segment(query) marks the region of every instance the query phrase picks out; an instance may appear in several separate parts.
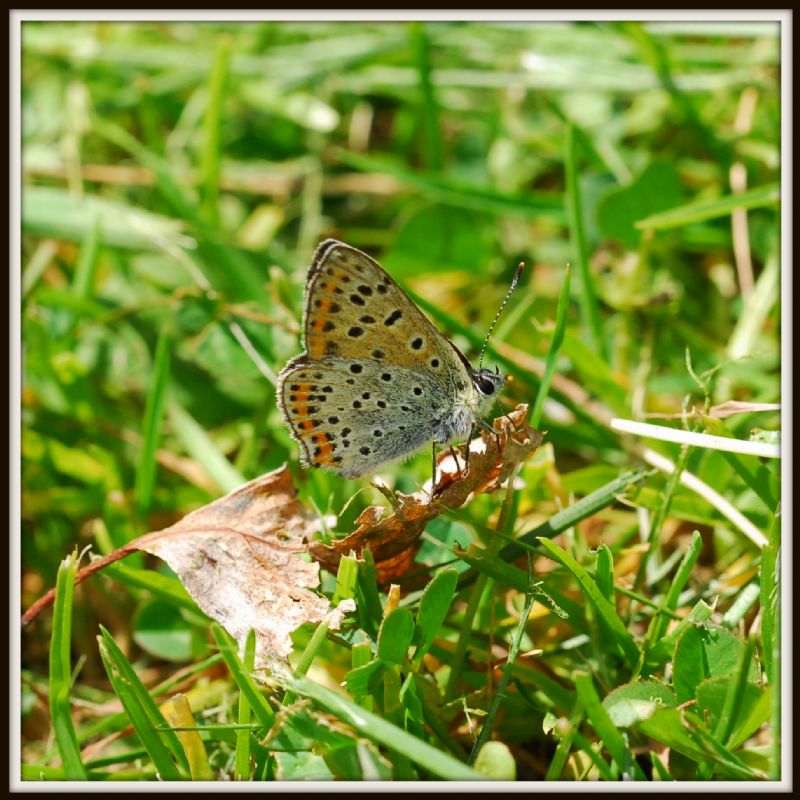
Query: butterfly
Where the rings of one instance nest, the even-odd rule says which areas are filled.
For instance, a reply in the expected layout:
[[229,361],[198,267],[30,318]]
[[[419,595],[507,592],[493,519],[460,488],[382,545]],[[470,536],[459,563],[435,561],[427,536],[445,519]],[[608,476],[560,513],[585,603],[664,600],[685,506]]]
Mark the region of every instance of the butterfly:
[[[471,434],[476,426],[490,427],[481,418],[506,381],[505,376],[485,368],[473,369],[466,357],[428,318],[376,261],[358,249],[332,238],[319,244],[307,273],[302,326],[304,351],[285,364],[278,377],[277,397],[281,412],[301,450],[302,464],[331,470],[349,479],[373,472],[386,463],[413,454],[429,441],[443,445]],[[520,265],[508,295],[519,277]]]

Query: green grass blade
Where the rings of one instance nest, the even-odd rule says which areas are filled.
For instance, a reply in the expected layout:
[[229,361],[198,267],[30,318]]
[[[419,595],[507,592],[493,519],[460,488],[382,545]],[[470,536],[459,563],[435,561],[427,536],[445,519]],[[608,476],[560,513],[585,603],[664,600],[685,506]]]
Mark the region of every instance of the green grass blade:
[[660,502],[651,522],[648,543],[648,548],[641,560],[634,583],[634,591],[639,591],[644,583],[648,568],[659,547],[662,526],[667,516],[671,502],[680,481],[680,477],[687,463],[689,452],[689,446],[683,446],[677,459],[673,471],[668,475],[665,486],[660,498]]
[[78,555],[74,552],[61,563],[58,571],[53,616],[50,650],[49,694],[51,721],[56,742],[63,766],[65,780],[86,780],[86,771],[82,761],[70,706],[71,672],[70,654],[72,621],[73,598]]
[[[251,707],[245,692],[240,692],[237,719],[237,724],[243,728],[236,731],[236,741],[234,775],[236,781],[249,781],[251,775],[250,754],[250,732],[243,727],[251,724]],[[252,673],[254,667],[255,645],[255,633],[252,629],[248,635],[244,650],[243,667],[247,672]]]
[[578,582],[586,596],[596,608],[601,618],[607,626],[613,640],[620,648],[628,664],[632,667],[638,662],[640,655],[639,649],[631,635],[618,615],[615,609],[601,593],[596,584],[583,566],[568,553],[553,542],[543,537],[539,537],[538,541],[550,557],[562,565],[571,572]]
[[615,604],[614,576],[613,571],[613,555],[610,549],[607,545],[603,544],[597,549],[596,576],[596,582],[599,590],[604,598],[611,604]]
[[209,95],[204,122],[204,130],[205,138],[202,151],[200,164],[202,195],[201,209],[203,215],[211,224],[216,226],[218,219],[219,187],[221,156],[221,129],[228,74],[231,43],[228,37],[223,34],[218,42],[214,63],[210,77],[208,91]]
[[175,245],[191,244],[191,239],[181,234],[181,222],[150,211],[137,208],[122,201],[96,196],[76,198],[67,191],[54,187],[28,186],[22,194],[22,228],[27,233],[81,243],[85,243],[91,236],[93,227],[99,225],[104,244],[108,247],[136,250],[157,251],[156,239],[160,239]]
[[175,433],[180,438],[189,454],[202,465],[219,486],[222,491],[229,492],[246,482],[245,478],[241,475],[219,449],[207,433],[184,408],[174,401],[169,401],[167,407],[170,420]]
[[622,775],[639,780],[646,780],[645,776],[635,759],[623,736],[613,723],[597,694],[593,685],[591,676],[582,672],[575,672],[573,677],[578,695],[586,713],[600,739],[611,755]]
[[460,681],[466,653],[469,644],[471,631],[480,601],[490,583],[491,579],[487,574],[479,573],[471,589],[462,621],[459,630],[445,692],[445,699],[450,700],[456,696],[456,690]]
[[574,735],[582,721],[584,717],[583,709],[580,700],[576,698],[574,702],[574,708],[569,720],[566,732],[561,735],[555,752],[546,772],[545,781],[558,781],[561,779],[571,751]]
[[159,444],[169,384],[170,370],[170,353],[171,337],[168,331],[164,330],[159,337],[156,347],[153,368],[153,377],[148,392],[142,426],[142,441],[137,464],[135,480],[135,492],[137,509],[142,516],[146,514],[151,505],[157,470],[156,452]]
[[775,659],[775,653],[780,651],[780,628],[777,621],[780,602],[780,582],[779,578],[780,562],[780,528],[779,517],[775,513],[770,527],[768,543],[763,549],[761,555],[760,586],[761,628],[761,650],[769,684],[775,684],[779,662]]
[[748,638],[746,645],[741,650],[736,668],[733,674],[733,679],[729,681],[723,708],[713,732],[714,737],[722,744],[727,746],[738,719],[738,712],[743,706],[743,700],[751,664],[755,648],[754,638]]
[[533,591],[528,591],[524,607],[517,626],[514,635],[507,659],[491,705],[469,757],[468,764],[472,765],[486,742],[489,738],[501,703],[505,696],[505,692],[512,673],[512,669],[520,650],[523,637],[526,631],[528,621],[533,605],[535,597]]
[[337,160],[359,170],[387,174],[397,179],[422,196],[444,205],[470,209],[493,215],[511,215],[529,217],[536,215],[547,215],[562,221],[563,213],[561,205],[551,194],[530,192],[516,197],[487,187],[470,184],[456,179],[410,169],[397,162],[380,157],[370,156],[338,149],[335,153]]
[[101,634],[98,638],[100,653],[110,681],[125,710],[138,736],[153,762],[162,780],[182,780],[190,773],[185,754],[175,733],[171,729],[148,692],[141,682],[132,666],[107,630],[101,627]]
[[135,589],[143,589],[154,597],[158,598],[178,607],[197,613],[201,613],[196,603],[176,577],[162,574],[149,569],[142,569],[129,566],[121,562],[116,562],[105,567],[103,571],[106,576],[118,581],[123,585]]
[[446,780],[483,780],[482,776],[446,753],[439,750],[336,693],[305,678],[290,681],[290,686],[297,695],[309,698],[325,710],[351,726],[361,734],[400,753],[418,765],[435,775]]
[[[595,491],[587,495],[551,517],[544,523],[519,537],[520,542],[535,544],[542,537],[553,537],[617,501],[617,496],[624,493],[628,487],[644,480],[649,474],[641,471],[629,471]],[[498,556],[505,561],[513,561],[524,553],[524,549],[518,542],[504,546]]]
[[607,360],[606,349],[604,342],[600,312],[593,279],[589,269],[589,248],[585,228],[583,206],[580,190],[577,157],[577,143],[574,129],[570,124],[566,131],[565,169],[566,201],[570,232],[579,278],[579,300],[583,325],[592,347],[600,358]]
[[422,159],[427,169],[437,172],[441,170],[443,165],[443,149],[439,118],[439,108],[436,100],[432,77],[430,40],[425,24],[421,22],[412,22],[409,31],[411,47],[418,76],[421,99],[419,113],[423,132],[422,143]]
[[88,230],[88,234],[82,245],[75,271],[72,288],[73,293],[79,297],[87,299],[92,296],[100,249],[101,241],[99,220],[95,215],[92,219]]
[[690,576],[692,570],[700,554],[703,544],[701,535],[698,531],[694,531],[692,537],[692,543],[685,553],[667,592],[661,608],[651,619],[645,639],[644,648],[645,655],[662,636],[672,616],[663,611],[674,611],[677,606],[679,597]]
[[546,359],[545,368],[530,417],[531,427],[538,428],[541,419],[544,403],[549,391],[558,356],[564,337],[569,299],[571,270],[569,265],[567,265],[558,301],[555,327]]
[[223,628],[214,622],[211,629],[220,652],[233,678],[240,690],[246,697],[257,720],[269,732],[275,721],[275,715],[267,700],[252,678],[250,672],[246,670],[237,653],[237,648],[236,644]]
[[759,598],[760,589],[758,583],[752,582],[747,584],[738,592],[733,601],[723,616],[722,623],[725,627],[732,629],[737,627]]
[[767,207],[776,205],[780,199],[780,188],[778,183],[750,189],[741,193],[726,195],[718,199],[697,201],[648,216],[636,222],[636,227],[640,229],[665,230],[682,227],[689,224],[727,216],[737,209],[750,209]]

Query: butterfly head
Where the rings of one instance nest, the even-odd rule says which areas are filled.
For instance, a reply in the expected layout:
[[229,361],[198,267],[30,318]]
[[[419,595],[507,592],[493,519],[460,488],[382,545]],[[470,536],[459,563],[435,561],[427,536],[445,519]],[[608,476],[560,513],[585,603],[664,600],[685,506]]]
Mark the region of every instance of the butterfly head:
[[476,390],[482,398],[486,399],[494,397],[502,388],[506,380],[506,376],[499,373],[497,369],[494,372],[486,368],[481,368],[472,372],[472,378],[473,384]]

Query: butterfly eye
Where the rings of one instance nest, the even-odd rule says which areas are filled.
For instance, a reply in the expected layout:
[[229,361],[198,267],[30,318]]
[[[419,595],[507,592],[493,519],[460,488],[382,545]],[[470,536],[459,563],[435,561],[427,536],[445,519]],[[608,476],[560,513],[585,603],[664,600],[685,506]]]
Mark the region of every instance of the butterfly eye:
[[480,393],[486,396],[494,394],[496,390],[496,386],[494,382],[488,378],[483,376],[478,376],[475,381],[475,385]]

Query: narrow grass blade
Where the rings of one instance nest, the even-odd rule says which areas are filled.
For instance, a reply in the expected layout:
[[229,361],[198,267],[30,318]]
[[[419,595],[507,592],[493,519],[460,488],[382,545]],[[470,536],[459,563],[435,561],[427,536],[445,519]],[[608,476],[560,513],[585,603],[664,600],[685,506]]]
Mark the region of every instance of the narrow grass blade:
[[562,206],[551,194],[530,192],[517,196],[502,193],[487,187],[469,184],[454,179],[412,169],[398,162],[343,150],[335,150],[335,157],[340,161],[358,170],[388,174],[400,181],[422,196],[445,205],[476,210],[487,214],[504,215],[520,215],[528,218],[535,214],[552,216],[560,221],[564,218]]
[[573,676],[577,692],[585,711],[601,741],[609,752],[623,776],[627,776],[636,780],[647,780],[635,759],[622,734],[613,723],[606,710],[602,705],[593,685],[591,676],[582,672],[576,672]]
[[573,245],[578,274],[580,278],[579,293],[579,300],[583,325],[593,348],[600,357],[606,358],[599,307],[593,280],[589,268],[589,249],[583,216],[583,206],[580,191],[577,158],[577,145],[574,127],[568,125],[566,132],[565,170],[566,200],[571,240]]
[[82,761],[70,706],[71,672],[70,654],[74,587],[78,558],[76,551],[61,563],[58,569],[50,648],[49,694],[51,721],[56,742],[63,766],[65,780],[85,780],[87,776]]
[[419,87],[421,97],[419,114],[423,132],[422,143],[422,157],[426,167],[435,172],[441,171],[443,164],[443,150],[439,119],[439,108],[436,100],[432,78],[432,69],[430,61],[431,51],[429,37],[424,23],[418,21],[411,23],[409,31],[412,52],[418,75]]
[[[317,626],[311,638],[302,653],[294,673],[299,676],[303,676],[307,673],[326,638],[329,627],[328,620],[322,620]],[[289,706],[295,699],[293,694],[290,690],[285,695],[282,701],[282,706]]]
[[556,322],[548,353],[542,378],[530,416],[530,423],[533,428],[538,428],[542,413],[544,403],[549,391],[559,352],[564,339],[569,298],[571,270],[567,264],[559,297],[556,314]]
[[230,40],[224,35],[219,38],[208,88],[208,99],[204,121],[204,130],[205,138],[201,155],[200,170],[201,174],[202,198],[201,209],[204,217],[213,225],[217,225],[218,213],[220,168],[221,157],[220,148],[223,107],[226,96],[225,92],[227,81],[230,50]]
[[597,557],[595,573],[597,586],[601,594],[611,605],[615,604],[614,576],[613,569],[613,554],[606,544],[601,544],[597,551]]
[[235,468],[219,449],[206,432],[183,407],[176,402],[170,401],[167,405],[169,416],[174,430],[186,448],[189,454],[203,466],[224,492],[229,492],[246,482],[244,477]]
[[305,678],[291,680],[290,686],[297,695],[309,698],[325,710],[349,725],[363,735],[402,754],[422,768],[445,780],[482,780],[484,777],[446,753],[441,751],[372,713],[367,711],[341,695]]
[[780,458],[780,446],[690,431],[631,420],[615,418],[611,420],[611,428],[615,430],[657,440],[673,442],[715,450],[732,452],[756,457],[775,458]]
[[132,567],[120,562],[105,566],[103,571],[106,576],[118,581],[125,586],[145,590],[156,598],[162,599],[173,605],[196,613],[200,613],[196,603],[176,577],[165,575],[151,570]]
[[645,580],[648,568],[651,561],[658,549],[660,540],[661,528],[667,516],[672,499],[688,459],[689,447],[683,445],[673,470],[667,478],[665,486],[661,496],[661,501],[652,519],[648,542],[648,549],[642,557],[634,582],[633,591],[640,591]]
[[162,780],[183,780],[189,772],[188,762],[176,734],[170,729],[163,716],[131,665],[107,630],[101,627],[101,634],[98,638],[100,653],[110,681],[126,712],[138,736],[153,762]]
[[741,193],[727,195],[712,201],[707,200],[694,202],[646,217],[636,223],[636,228],[643,229],[665,230],[684,226],[693,223],[728,216],[737,208],[750,209],[776,205],[780,198],[780,188],[778,184],[771,184],[766,186],[754,188]]
[[233,678],[242,693],[244,693],[258,721],[266,730],[270,730],[275,721],[275,715],[264,695],[252,679],[250,672],[246,670],[237,653],[237,645],[219,624],[213,623],[211,629],[218,647]]
[[561,779],[572,748],[573,737],[584,717],[582,705],[580,700],[576,698],[574,701],[574,708],[568,722],[567,729],[561,736],[555,752],[546,772],[545,781],[557,781]]
[[164,329],[159,337],[156,347],[153,368],[153,377],[148,391],[142,427],[142,441],[137,464],[135,480],[136,508],[143,517],[149,509],[152,500],[157,468],[156,453],[160,439],[161,430],[166,404],[170,372],[170,333]]
[[640,654],[638,647],[614,608],[603,596],[594,581],[583,566],[579,563],[568,553],[557,545],[546,538],[540,537],[539,542],[550,557],[562,565],[571,572],[578,582],[587,598],[592,602],[611,634],[613,640],[620,648],[628,664],[633,667],[637,664]]
[[472,765],[489,737],[502,701],[505,695],[505,691],[512,673],[511,669],[518,655],[523,637],[526,631],[528,621],[535,597],[533,591],[527,591],[525,604],[511,644],[506,662],[491,705],[469,757],[468,764]]
[[777,684],[779,662],[775,657],[780,651],[780,628],[778,624],[778,614],[780,602],[780,563],[779,559],[780,549],[780,525],[778,515],[775,513],[769,532],[769,539],[761,554],[760,585],[761,631],[761,650],[769,684]]
[[99,219],[94,215],[88,228],[88,234],[83,242],[73,278],[72,291],[76,296],[86,299],[91,297],[94,284],[100,249],[101,240]]
[[651,619],[645,639],[644,648],[646,654],[662,636],[671,618],[665,611],[673,611],[677,606],[680,594],[688,580],[702,548],[702,537],[698,531],[694,531],[692,537],[692,543],[683,557],[660,609]]
[[489,576],[483,573],[478,573],[474,584],[471,589],[462,621],[460,626],[447,683],[445,690],[445,699],[450,700],[455,697],[456,689],[460,682],[464,661],[475,616],[482,596],[491,580]]
[[[236,781],[249,781],[251,776],[251,769],[250,732],[244,728],[251,723],[251,707],[246,694],[240,691],[237,718],[237,724],[243,727],[236,730],[236,742],[234,772]],[[251,630],[246,640],[243,657],[243,667],[248,673],[252,673],[254,667],[255,649],[255,631]]]
[[[630,471],[624,473],[618,478],[572,504],[565,509],[555,514],[544,523],[519,537],[519,542],[536,544],[541,537],[553,537],[617,501],[617,496],[625,492],[628,487],[644,480],[650,474],[640,471]],[[513,561],[524,553],[524,549],[518,542],[504,546],[498,556],[505,561]]]
[[616,782],[617,778],[617,773],[611,767],[596,751],[595,747],[581,734],[577,731],[573,731],[572,736],[573,742],[584,752],[585,752],[597,769],[600,776],[603,780]]
[[713,732],[714,737],[722,744],[727,746],[738,719],[738,710],[743,707],[743,699],[752,660],[755,649],[755,643],[753,638],[748,638],[746,645],[741,650],[736,669],[728,685],[723,708]]
[[731,629],[735,628],[758,600],[759,596],[759,585],[755,582],[751,582],[742,588],[738,593],[723,617],[722,624]]
[[25,232],[50,238],[82,243],[91,235],[92,226],[99,223],[105,245],[109,247],[151,251],[157,249],[152,233],[169,242],[180,245],[191,245],[192,240],[181,233],[181,221],[140,209],[121,201],[97,196],[87,196],[79,200],[65,190],[54,187],[26,186],[22,199],[22,227]]
[[763,465],[758,465],[758,469],[752,469],[752,461],[731,453],[723,452],[723,456],[732,469],[761,500],[770,511],[776,507],[778,500],[773,494],[767,469]]

